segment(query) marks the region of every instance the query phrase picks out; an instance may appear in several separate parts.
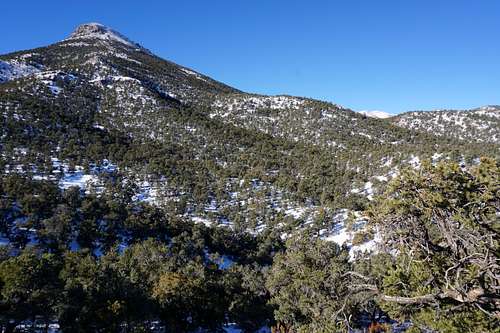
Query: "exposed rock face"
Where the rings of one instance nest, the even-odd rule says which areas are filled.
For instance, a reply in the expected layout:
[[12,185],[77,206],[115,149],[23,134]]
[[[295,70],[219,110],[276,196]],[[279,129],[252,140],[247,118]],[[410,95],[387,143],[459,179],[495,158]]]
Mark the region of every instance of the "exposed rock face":
[[77,27],[70,36],[69,39],[92,38],[98,38],[103,40],[112,41],[116,41],[131,47],[135,48],[139,48],[146,51],[141,45],[132,41],[120,33],[106,26],[99,23],[86,23],[88,24],[83,24]]
[[77,27],[74,32],[70,35],[70,38],[73,38],[86,36],[96,34],[104,34],[108,33],[111,29],[101,24],[97,23],[90,23],[86,24],[83,24]]

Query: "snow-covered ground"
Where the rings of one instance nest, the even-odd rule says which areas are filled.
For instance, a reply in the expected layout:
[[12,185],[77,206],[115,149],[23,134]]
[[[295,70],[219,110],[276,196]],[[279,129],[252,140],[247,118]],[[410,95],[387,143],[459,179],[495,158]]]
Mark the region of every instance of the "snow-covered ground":
[[299,109],[304,103],[304,99],[288,96],[257,96],[235,95],[235,96],[223,98],[215,101],[213,104],[214,110],[228,111],[228,113],[217,112],[210,115],[212,117],[216,116],[224,117],[233,112],[244,109],[248,112],[252,113],[261,108],[268,108],[273,110],[292,109]]
[[370,111],[368,110],[363,110],[358,112],[368,117],[383,119],[393,117],[394,115],[383,111],[375,110]]
[[[351,191],[351,193],[357,194],[361,194],[367,197],[369,201],[370,200],[373,200],[374,192],[373,183],[370,181],[369,181],[365,183],[362,188],[353,188]],[[380,177],[385,177],[383,176],[377,176]]]
[[499,124],[500,116],[500,106],[485,106],[476,109],[468,110],[446,110],[424,111],[407,112],[396,117],[395,125],[410,129],[422,131],[426,131],[438,136],[448,136],[464,140],[467,139],[479,142],[485,142],[498,143],[500,140],[500,128]]
[[117,166],[107,160],[103,160],[100,166],[91,166],[90,171],[87,173],[82,166],[75,166],[73,171],[67,163],[62,162],[56,158],[52,158],[52,162],[54,170],[53,174],[60,174],[59,187],[63,190],[76,186],[88,193],[89,192],[89,188],[92,184],[98,191],[103,189],[99,180],[99,174],[104,173],[111,173],[117,170]]
[[[288,238],[294,229],[298,231],[313,226],[319,211],[323,208],[309,203],[298,203],[283,196],[283,192],[274,186],[256,178],[248,181],[235,178],[227,184],[229,194],[226,200],[219,201],[215,197],[208,200],[206,204],[200,209],[190,208],[182,215],[196,223],[200,223],[207,226],[234,227],[233,222],[221,213],[224,207],[245,207],[256,205],[278,214],[280,213],[296,221],[296,225],[284,223],[273,226],[279,229],[283,228],[282,235],[284,239]],[[119,170],[118,166],[108,160],[101,161],[96,165],[91,164],[87,169],[78,165],[70,167],[69,163],[54,157],[52,161],[52,172],[48,174],[40,174],[33,170],[34,179],[48,179],[57,180],[60,188],[65,191],[71,187],[77,187],[86,193],[93,192],[99,194],[104,190],[103,175],[112,173]],[[367,224],[361,215],[356,215],[355,228],[347,228],[346,222],[348,218],[348,210],[341,210],[334,214],[332,220],[326,222],[329,227],[321,232],[322,238],[341,244],[346,244],[351,247],[351,256],[360,251],[370,251],[376,246],[377,238],[352,247],[352,240],[358,229]],[[177,201],[179,193],[168,188],[168,183],[166,179],[149,180],[147,175],[141,178],[136,178],[125,179],[125,181],[134,183],[137,193],[131,198],[135,201],[141,201],[155,205],[160,205],[171,200]],[[269,227],[266,220],[259,215],[254,226],[246,231],[256,235]],[[370,181],[364,184],[362,190],[357,191],[371,199],[374,194],[374,183]],[[218,264],[222,267],[230,266],[232,262],[230,257],[224,257]],[[374,177],[374,182],[380,182],[387,181],[387,176]],[[21,155],[26,155],[26,151],[21,149],[17,152]],[[22,172],[23,168],[20,164],[18,172]],[[75,243],[73,247],[77,249],[78,244]],[[264,190],[265,195],[258,194]]]
[[19,60],[13,60],[8,62],[0,60],[0,83],[24,77],[40,72],[40,69],[32,65],[27,64]]
[[139,191],[132,199],[135,201],[139,201],[146,202],[150,204],[154,204],[158,203],[159,199],[158,187],[152,185],[149,181],[145,180],[143,181],[138,181],[137,183],[139,187]]
[[[349,253],[351,258],[355,257],[357,253],[362,253],[375,251],[377,244],[381,241],[379,232],[374,233],[373,239],[363,243],[354,245],[352,243],[354,236],[357,232],[362,232],[366,230],[368,221],[360,212],[351,212],[346,209],[339,210],[333,217],[332,228],[320,230],[320,234],[321,238],[327,241],[335,242],[339,245],[347,245],[349,248]],[[349,227],[347,226],[350,213],[353,221]]]

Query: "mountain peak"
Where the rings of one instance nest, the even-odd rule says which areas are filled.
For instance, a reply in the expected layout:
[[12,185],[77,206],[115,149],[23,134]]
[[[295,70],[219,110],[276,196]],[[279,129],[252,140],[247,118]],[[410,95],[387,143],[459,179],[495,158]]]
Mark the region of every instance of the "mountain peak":
[[108,27],[102,24],[94,22],[90,23],[80,24],[70,36],[70,38],[82,37],[90,35],[99,34],[105,34],[110,31],[113,30]]
[[480,107],[476,110],[483,111],[496,111],[500,110],[500,105],[486,105],[481,107]]
[[363,110],[358,112],[368,117],[383,119],[392,117],[393,115],[383,111],[375,110],[371,111],[367,110]]
[[102,24],[93,22],[80,25],[71,33],[69,39],[90,38],[97,38],[103,40],[111,41],[116,41],[131,47],[143,49],[139,44],[132,41],[120,33]]

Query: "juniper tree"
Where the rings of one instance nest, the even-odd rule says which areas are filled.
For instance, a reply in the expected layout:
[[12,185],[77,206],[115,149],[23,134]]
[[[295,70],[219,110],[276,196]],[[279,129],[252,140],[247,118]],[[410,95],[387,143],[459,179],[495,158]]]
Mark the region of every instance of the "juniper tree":
[[482,332],[499,330],[500,323],[500,166],[495,160],[484,158],[477,167],[465,169],[454,163],[441,163],[435,166],[425,162],[419,170],[407,169],[393,181],[386,192],[369,211],[372,222],[378,227],[383,239],[384,248],[393,260],[386,261],[385,272],[376,279],[365,278],[358,286],[374,295],[384,310],[396,317],[410,317],[415,323],[414,329],[432,328],[442,332],[456,332],[476,330]]
[[293,332],[335,332],[345,330],[349,325],[349,315],[353,310],[353,306],[349,284],[349,276],[344,274],[351,270],[348,251],[333,243],[307,237],[299,237],[288,240],[285,252],[276,255],[266,283],[271,297],[271,304],[275,306],[275,319],[281,327],[285,327]]

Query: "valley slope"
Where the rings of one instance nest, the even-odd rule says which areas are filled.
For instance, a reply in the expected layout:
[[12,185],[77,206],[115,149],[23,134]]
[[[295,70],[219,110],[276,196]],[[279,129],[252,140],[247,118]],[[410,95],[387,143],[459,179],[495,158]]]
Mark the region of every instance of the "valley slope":
[[456,116],[472,118],[463,122],[462,132],[445,130],[456,114],[434,113],[409,113],[386,119],[372,118],[333,103],[286,95],[268,96],[242,92],[190,69],[162,59],[112,29],[96,23],[81,25],[66,40],[44,47],[0,56],[0,95],[2,166],[6,172],[33,172],[41,177],[54,175],[54,159],[68,166],[81,166],[84,174],[107,161],[117,166],[117,172],[137,186],[142,196],[157,204],[174,206],[178,215],[209,224],[221,224],[247,230],[261,230],[267,227],[284,226],[288,229],[317,220],[318,210],[327,209],[331,219],[340,208],[358,210],[402,168],[419,165],[425,158],[434,161],[450,159],[473,164],[481,154],[498,156],[498,111],[479,110]]

